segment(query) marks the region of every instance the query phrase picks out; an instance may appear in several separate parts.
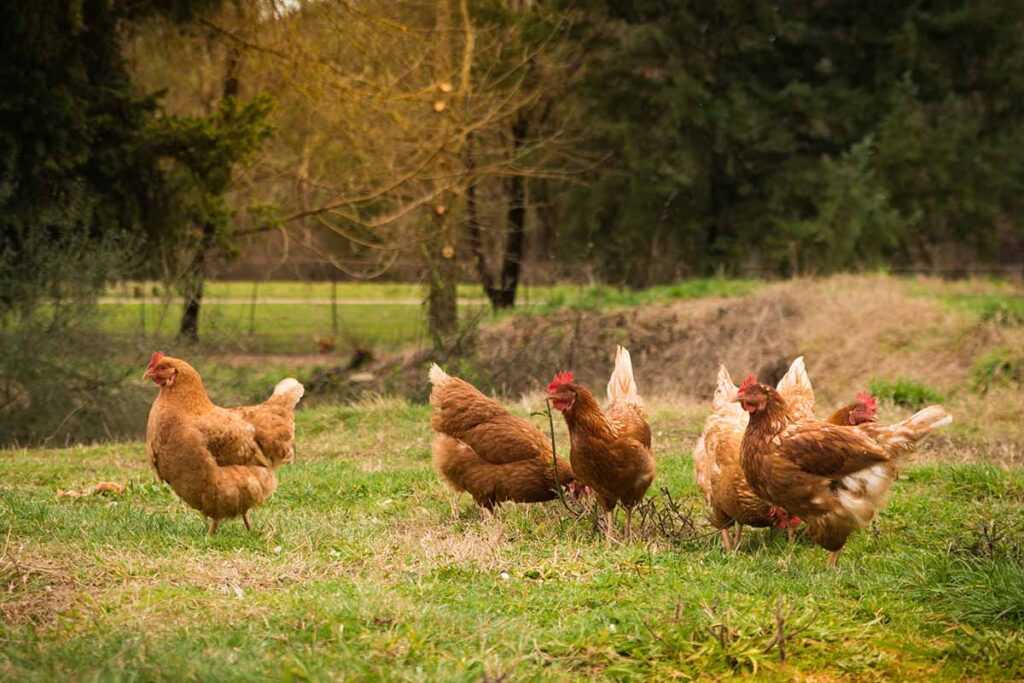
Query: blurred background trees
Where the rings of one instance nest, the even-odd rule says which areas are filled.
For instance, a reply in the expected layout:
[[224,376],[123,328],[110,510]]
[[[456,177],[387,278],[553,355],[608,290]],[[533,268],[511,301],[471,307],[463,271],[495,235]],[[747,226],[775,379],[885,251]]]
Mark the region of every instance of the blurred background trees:
[[[208,278],[391,279],[422,283],[431,343],[443,354],[459,353],[469,326],[457,306],[457,283],[475,283],[494,310],[516,305],[521,282],[592,281],[636,288],[711,274],[775,277],[864,269],[1021,273],[1024,245],[1020,216],[1024,171],[1024,7],[1016,2],[856,2],[589,0],[383,0],[371,4],[336,0],[45,0],[31,3],[0,2],[0,253],[0,319],[8,348],[26,348],[23,339],[88,339],[90,302],[111,280],[148,280],[180,295],[180,337],[201,339],[203,286]],[[9,404],[21,405],[43,366],[11,359]],[[50,348],[50,359],[75,357]]]
[[[1021,189],[1024,10],[1016,2],[968,3],[724,2],[429,0],[358,5],[340,0],[120,3],[51,1],[5,10],[3,67],[10,83],[2,125],[4,250],[20,256],[7,288],[44,274],[26,247],[34,230],[58,237],[82,226],[95,238],[118,234],[143,245],[125,269],[174,280],[188,300],[181,333],[194,338],[202,274],[235,256],[321,263],[341,277],[390,276],[427,282],[432,325],[439,340],[455,334],[454,281],[477,280],[496,309],[513,305],[524,267],[538,280],[579,275],[636,287],[709,273],[799,274],[865,267],[968,269],[1022,260],[1017,210]],[[25,293],[7,289],[4,301],[25,300]]]

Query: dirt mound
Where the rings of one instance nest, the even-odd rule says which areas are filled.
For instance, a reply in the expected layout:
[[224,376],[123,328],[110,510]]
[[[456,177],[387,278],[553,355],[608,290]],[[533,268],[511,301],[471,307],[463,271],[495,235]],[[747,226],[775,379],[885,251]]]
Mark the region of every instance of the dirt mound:
[[[518,315],[478,330],[472,355],[455,359],[437,359],[451,372],[498,396],[514,397],[542,389],[556,371],[567,368],[602,397],[617,343],[629,347],[642,395],[710,397],[718,364],[725,363],[737,380],[750,372],[764,381],[775,382],[795,356],[804,355],[820,399],[831,401],[845,400],[875,377],[910,377],[941,390],[966,382],[973,357],[980,351],[979,331],[942,305],[936,298],[912,295],[905,281],[883,276],[842,276],[821,280],[802,280],[766,286],[753,294],[737,298],[692,300],[618,310],[567,310],[548,314]],[[309,380],[309,393],[348,398],[370,392],[399,394],[421,401],[429,394],[425,370],[434,359],[428,351],[377,361],[355,371],[331,370]]]

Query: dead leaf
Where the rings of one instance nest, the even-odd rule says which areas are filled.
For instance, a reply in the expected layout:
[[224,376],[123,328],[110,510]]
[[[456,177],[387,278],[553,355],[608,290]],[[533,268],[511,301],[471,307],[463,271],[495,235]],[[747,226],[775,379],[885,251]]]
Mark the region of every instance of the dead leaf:
[[125,485],[114,482],[101,482],[87,488],[79,490],[75,489],[58,489],[56,493],[56,498],[78,498],[96,494],[104,493],[123,494],[125,490]]

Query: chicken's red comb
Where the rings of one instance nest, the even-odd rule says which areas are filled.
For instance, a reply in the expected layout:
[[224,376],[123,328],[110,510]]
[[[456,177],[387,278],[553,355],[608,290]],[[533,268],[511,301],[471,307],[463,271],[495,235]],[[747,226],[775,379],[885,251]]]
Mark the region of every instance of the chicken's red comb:
[[152,354],[151,359],[149,363],[149,368],[154,368],[163,358],[165,354],[161,351],[157,351]]
[[554,377],[547,390],[550,394],[565,384],[572,383],[574,380],[574,375],[568,371],[559,371]]
[[863,404],[868,411],[872,414],[877,413],[877,399],[869,393],[861,391],[857,393],[856,397],[858,403]]
[[758,381],[754,375],[748,375],[740,386],[738,392],[739,394],[743,394],[746,390],[752,387]]

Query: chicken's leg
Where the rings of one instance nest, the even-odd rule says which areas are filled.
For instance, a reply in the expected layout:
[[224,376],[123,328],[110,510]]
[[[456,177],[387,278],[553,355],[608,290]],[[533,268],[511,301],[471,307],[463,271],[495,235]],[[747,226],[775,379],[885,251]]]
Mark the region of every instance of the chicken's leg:
[[606,540],[606,544],[610,545],[613,539],[614,513],[614,509],[605,512]]
[[796,529],[792,527],[787,527],[786,532],[788,537],[788,541],[790,544],[794,543],[796,535]]
[[732,550],[732,545],[731,536],[730,532],[728,528],[722,528],[720,531],[722,539],[724,550],[728,552]]
[[840,551],[836,551],[830,552],[827,562],[827,566],[831,568],[837,567],[838,560]]
[[632,507],[627,507],[626,510],[625,533],[625,542],[627,543],[631,542],[632,531],[631,526],[631,521],[633,509]]
[[217,518],[212,519],[209,528],[208,532],[210,536],[215,535],[218,527],[219,521]]
[[245,511],[242,516],[243,522],[247,530],[252,530],[252,526],[249,519],[248,515],[248,511]]
[[733,549],[737,551],[739,550],[740,541],[742,533],[743,525],[738,523],[737,525],[736,533],[734,541]]

